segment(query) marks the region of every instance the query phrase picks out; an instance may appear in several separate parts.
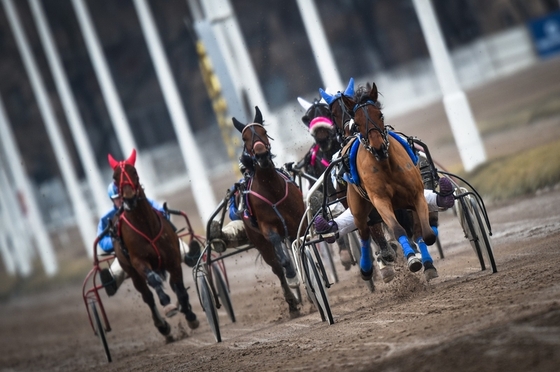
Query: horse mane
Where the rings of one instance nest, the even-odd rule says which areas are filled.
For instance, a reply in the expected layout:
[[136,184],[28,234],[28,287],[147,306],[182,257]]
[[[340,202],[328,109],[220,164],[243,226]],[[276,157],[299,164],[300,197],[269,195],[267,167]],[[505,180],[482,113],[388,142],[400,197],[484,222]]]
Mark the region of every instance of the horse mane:
[[[367,85],[358,87],[356,91],[355,90],[354,100],[357,104],[361,104],[371,100],[369,93],[371,90],[371,85],[368,83]],[[375,101],[374,105],[377,109],[381,110],[383,107],[380,101]]]

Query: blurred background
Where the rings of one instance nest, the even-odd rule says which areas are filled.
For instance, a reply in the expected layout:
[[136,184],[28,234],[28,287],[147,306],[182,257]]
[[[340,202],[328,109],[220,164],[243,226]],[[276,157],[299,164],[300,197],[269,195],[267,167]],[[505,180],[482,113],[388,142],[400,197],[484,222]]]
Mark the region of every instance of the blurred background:
[[[60,272],[59,262],[90,262],[97,218],[111,206],[105,190],[113,174],[107,163],[107,153],[124,160],[134,148],[138,149],[140,178],[149,197],[187,211],[197,232],[203,235],[205,215],[215,207],[229,185],[238,178],[239,134],[232,129],[231,116],[250,123],[256,104],[262,111],[274,139],[273,149],[283,161],[297,161],[311,145],[311,138],[300,119],[304,112],[295,99],[299,96],[311,101],[319,97],[318,89],[343,90],[352,76],[358,85],[375,81],[380,91],[388,122],[401,120],[416,109],[442,100],[442,93],[413,0],[295,0],[273,1],[241,0],[1,0],[0,15],[0,183],[1,195],[0,253],[3,259],[0,273],[22,279],[37,271],[53,276]],[[432,5],[460,87],[467,91],[541,65],[556,71],[555,80],[560,78],[558,64],[549,64],[560,48],[559,0],[432,0]],[[442,159],[445,166],[462,167],[457,156]],[[327,78],[320,65],[328,60],[334,68]],[[317,52],[317,40],[327,42],[321,52]],[[200,197],[201,188],[207,187],[204,198]],[[413,133],[423,139],[421,129]]]

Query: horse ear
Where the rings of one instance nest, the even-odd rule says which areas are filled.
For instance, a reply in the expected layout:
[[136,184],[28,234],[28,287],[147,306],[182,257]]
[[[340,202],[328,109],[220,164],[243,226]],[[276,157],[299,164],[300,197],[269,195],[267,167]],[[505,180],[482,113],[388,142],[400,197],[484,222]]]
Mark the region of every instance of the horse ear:
[[312,105],[313,104],[300,97],[297,97],[298,102],[299,102],[303,109],[307,111]]
[[344,95],[349,97],[353,97],[354,95],[354,79],[352,78],[350,78],[348,85],[346,89],[343,94]]
[[342,95],[342,99],[346,108],[349,110],[353,111],[353,107],[355,106],[355,102],[354,101],[350,96]]
[[125,160],[125,163],[127,163],[133,166],[135,165],[136,157],[136,151],[134,148],[131,153],[131,154],[127,160]]
[[118,163],[112,156],[111,154],[108,154],[108,161],[110,166],[113,170],[117,167]]
[[253,121],[254,123],[263,124],[263,121],[262,114],[258,106],[255,106],[255,116]]
[[242,133],[246,125],[240,122],[234,117],[232,117],[232,120],[235,128],[241,133]]
[[377,102],[378,98],[378,91],[375,83],[372,83],[372,85],[369,93],[369,97],[375,102]]
[[321,88],[319,88],[319,92],[322,98],[324,99],[326,103],[330,105],[334,100],[335,97],[332,95],[331,95],[325,91]]

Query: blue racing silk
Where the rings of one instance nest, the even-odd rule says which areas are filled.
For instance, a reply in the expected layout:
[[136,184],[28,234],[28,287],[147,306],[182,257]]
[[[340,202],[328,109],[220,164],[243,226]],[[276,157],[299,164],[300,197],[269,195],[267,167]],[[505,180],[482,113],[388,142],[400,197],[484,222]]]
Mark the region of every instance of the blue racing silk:
[[[110,222],[116,214],[118,210],[114,205],[113,208],[107,212],[101,218],[98,224],[97,233],[97,237],[106,229]],[[112,253],[114,249],[112,239],[110,235],[106,234],[99,240],[98,245],[104,252],[108,253]],[[154,209],[160,212],[168,219],[170,218],[164,211],[163,207],[153,200],[146,198],[146,199]]]

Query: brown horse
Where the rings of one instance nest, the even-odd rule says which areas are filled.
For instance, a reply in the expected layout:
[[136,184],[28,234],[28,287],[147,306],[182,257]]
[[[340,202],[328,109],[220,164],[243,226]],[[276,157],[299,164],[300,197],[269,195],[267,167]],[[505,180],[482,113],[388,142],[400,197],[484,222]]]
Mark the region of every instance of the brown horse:
[[236,118],[232,118],[235,128],[241,133],[244,146],[244,153],[251,157],[254,165],[254,172],[247,186],[247,203],[251,216],[242,218],[248,238],[258,250],[267,264],[271,266],[273,272],[279,278],[285,299],[288,304],[291,317],[299,316],[298,301],[290,288],[298,287],[298,281],[294,265],[287,251],[297,236],[297,231],[305,210],[302,194],[297,185],[277,170],[272,160],[271,148],[260,110],[255,106],[256,112],[253,123],[245,124],[239,122]]
[[[123,211],[118,217],[117,228],[120,244],[115,244],[115,252],[118,260],[125,272],[130,276],[137,291],[141,293],[144,302],[149,306],[154,324],[162,335],[169,337],[171,330],[169,323],[161,316],[155,303],[153,295],[148,285],[156,291],[161,305],[167,318],[175,315],[179,310],[185,315],[188,325],[192,330],[200,325],[196,315],[192,312],[188,294],[184,284],[181,263],[181,257],[178,237],[172,225],[161,212],[155,210],[147,199],[140,184],[138,175],[135,166],[136,153],[134,149],[129,158],[123,161],[117,161],[109,154],[109,163],[113,170],[113,179],[123,200]],[[175,305],[171,303],[170,298],[163,290],[167,272],[170,276],[169,284],[177,296],[180,309]]]
[[[362,241],[362,259],[360,263],[361,270],[365,273],[372,270],[371,258],[364,256],[364,247],[368,247],[370,234],[366,221],[371,210],[375,208],[401,245],[410,270],[415,273],[424,266],[426,278],[438,277],[427,247],[435,242],[436,236],[430,225],[428,208],[424,193],[422,178],[419,171],[405,149],[386,129],[379,99],[376,84],[368,85],[357,90],[355,98],[342,96],[346,108],[353,111],[355,129],[359,133],[356,158],[356,168],[360,186],[353,184],[347,191],[348,203],[351,210]],[[413,213],[413,235],[422,255],[422,262],[416,257],[407,237],[405,229],[400,225],[395,216],[395,209],[410,209]]]
[[[336,130],[337,136],[343,145],[347,143],[354,133],[355,129],[354,120],[354,114],[351,108],[347,107],[344,100],[352,100],[354,96],[354,79],[350,78],[349,82],[344,92],[338,92],[335,94],[330,94],[322,89],[319,89],[321,96],[329,105]],[[394,277],[394,272],[391,266],[396,257],[395,252],[395,247],[390,244],[385,235],[383,220],[375,208],[372,208],[369,214],[368,221],[370,235],[380,251],[376,252],[378,262],[384,282],[390,282]],[[367,281],[373,276],[373,269],[365,271],[361,270],[362,278]],[[345,207],[348,207],[347,201],[344,201]]]

